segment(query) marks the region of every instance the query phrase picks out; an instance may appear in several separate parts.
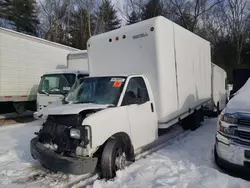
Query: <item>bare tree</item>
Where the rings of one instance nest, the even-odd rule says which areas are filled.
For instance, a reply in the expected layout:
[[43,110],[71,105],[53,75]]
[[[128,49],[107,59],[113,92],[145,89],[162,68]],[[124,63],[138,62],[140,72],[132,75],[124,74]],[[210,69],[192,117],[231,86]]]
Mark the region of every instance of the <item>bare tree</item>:
[[198,25],[201,17],[203,15],[209,11],[211,11],[215,6],[221,2],[221,0],[213,0],[215,1],[209,0],[192,0],[194,1],[186,0],[170,0],[172,14],[175,14],[175,16],[177,20],[173,20],[175,21],[187,29],[193,32],[194,32]]
[[228,28],[228,33],[233,41],[235,45],[236,49],[236,60],[237,64],[241,64],[241,54],[243,46],[244,41],[245,42],[247,35],[248,31],[247,30],[247,22],[249,18],[249,13],[247,10],[247,5],[249,5],[249,3],[247,3],[247,0],[227,0],[223,3],[221,3],[221,9],[224,14]]
[[99,6],[100,2],[100,0],[75,0],[75,6],[79,8],[85,9],[87,10],[88,18],[88,30],[90,38],[92,35],[93,28],[91,28],[92,23],[91,25],[92,20],[90,19],[93,19],[94,9]]
[[142,12],[145,5],[146,5],[147,1],[148,0],[126,0],[126,2],[123,7],[123,10],[119,10],[122,14],[126,20],[128,20],[131,13],[133,12],[137,14],[137,15],[141,15]]
[[198,31],[196,31],[197,34],[202,37],[214,44],[218,43],[219,41],[228,37],[228,33],[226,20],[224,16],[223,17],[223,13],[221,10],[220,6],[216,5],[214,8],[207,12],[202,15],[201,14],[200,20],[199,27]]
[[44,1],[40,1],[40,17],[41,23],[40,27],[43,33],[43,37],[46,39],[56,42],[64,43],[67,42],[66,30],[68,21],[68,13],[70,13],[70,0],[48,0]]

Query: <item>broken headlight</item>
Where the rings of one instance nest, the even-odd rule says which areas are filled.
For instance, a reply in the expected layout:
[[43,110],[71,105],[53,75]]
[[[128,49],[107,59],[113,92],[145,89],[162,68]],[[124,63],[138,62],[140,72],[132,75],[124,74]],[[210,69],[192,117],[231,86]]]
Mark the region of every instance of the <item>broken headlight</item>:
[[81,130],[80,129],[72,128],[70,130],[70,137],[75,139],[79,139],[77,140],[81,139]]

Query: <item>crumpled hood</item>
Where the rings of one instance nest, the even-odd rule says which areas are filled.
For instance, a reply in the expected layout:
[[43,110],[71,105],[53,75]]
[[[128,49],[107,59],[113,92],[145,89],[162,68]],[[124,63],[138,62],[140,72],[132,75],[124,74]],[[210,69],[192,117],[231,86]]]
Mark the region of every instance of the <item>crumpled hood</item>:
[[250,79],[248,79],[248,80],[242,88],[237,92],[233,98],[229,101],[225,110],[226,113],[238,113],[236,112],[250,113]]
[[106,105],[93,104],[89,104],[89,103],[87,104],[73,104],[57,105],[49,106],[45,108],[44,108],[42,113],[44,116],[49,115],[64,115],[69,114],[67,115],[73,114],[77,114],[84,110],[102,109],[105,109],[109,107],[111,105],[104,104]]

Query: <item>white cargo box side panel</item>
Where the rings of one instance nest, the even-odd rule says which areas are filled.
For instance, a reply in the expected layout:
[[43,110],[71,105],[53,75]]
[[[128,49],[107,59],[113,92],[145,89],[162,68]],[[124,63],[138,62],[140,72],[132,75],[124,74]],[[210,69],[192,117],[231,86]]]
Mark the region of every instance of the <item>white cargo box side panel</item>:
[[28,36],[9,31],[0,30],[0,61],[1,59],[0,66],[0,97],[3,101],[5,96],[11,96],[16,99],[22,97],[28,97],[28,100],[34,100],[36,96],[37,89],[39,82],[41,74],[42,75],[46,72],[61,66],[66,67],[67,63],[66,57],[69,52],[75,50],[72,48],[66,48],[58,47],[54,44],[55,45],[46,44],[46,42],[39,42],[38,40]]
[[212,92],[213,100],[213,101],[216,106],[219,104],[219,110],[221,110],[224,108],[225,108],[227,98],[226,83],[227,74],[226,73],[223,69],[218,66],[214,64],[212,64],[212,87],[213,94]]
[[181,114],[203,103],[211,98],[211,69],[210,50],[210,46],[208,42],[179,26],[174,23],[175,37],[175,44],[176,56],[178,84],[178,93],[179,107]]
[[174,35],[173,22],[170,21],[162,17],[158,17],[154,20],[156,21],[155,28],[156,36],[155,34],[156,40],[156,46],[157,60],[154,64],[158,64],[157,77],[158,75],[158,95],[159,95],[156,99],[156,104],[159,109],[158,116],[158,121],[161,123],[167,122],[175,118],[180,114],[178,109],[177,90],[176,75],[175,58],[174,39]]
[[[158,17],[153,19],[148,20],[113,31],[92,37],[88,43],[90,74],[92,76],[144,74],[148,77],[154,96],[159,123],[164,123],[177,117],[184,112],[188,112],[189,108],[193,108],[211,98],[211,80],[210,47],[208,42],[196,36],[190,32],[180,27],[176,29],[178,36],[174,36],[174,23],[162,17]],[[176,50],[177,62],[177,68],[175,65],[175,50]],[[174,38],[175,38],[176,47],[174,49]],[[155,27],[153,31],[150,30],[151,27]],[[121,37],[125,35],[125,40]],[[116,42],[116,37],[120,38]],[[185,37],[191,37],[190,40]],[[178,76],[178,82],[175,81]],[[112,42],[108,41],[112,38]],[[191,43],[195,40],[195,44]],[[177,95],[177,91],[181,92]],[[175,66],[177,69],[177,76],[176,71]],[[177,97],[179,97],[179,104]]]

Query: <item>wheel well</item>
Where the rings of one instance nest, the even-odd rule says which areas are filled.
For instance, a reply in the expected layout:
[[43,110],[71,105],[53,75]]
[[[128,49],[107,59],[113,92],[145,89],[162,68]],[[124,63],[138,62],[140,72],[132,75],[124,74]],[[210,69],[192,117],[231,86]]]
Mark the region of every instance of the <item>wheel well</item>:
[[130,138],[125,132],[121,132],[117,133],[111,136],[106,140],[103,145],[99,147],[97,151],[92,155],[95,157],[101,158],[104,147],[109,140],[113,139],[117,139],[121,141],[128,159],[130,161],[134,161],[135,159],[133,146]]

